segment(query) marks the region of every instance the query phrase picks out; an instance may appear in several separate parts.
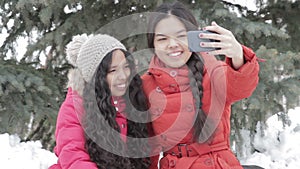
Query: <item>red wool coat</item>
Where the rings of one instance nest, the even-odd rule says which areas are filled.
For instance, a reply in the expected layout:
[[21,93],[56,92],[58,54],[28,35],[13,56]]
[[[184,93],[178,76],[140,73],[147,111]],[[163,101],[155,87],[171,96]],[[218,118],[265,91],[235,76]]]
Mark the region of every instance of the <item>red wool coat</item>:
[[[92,162],[84,146],[85,142],[84,132],[80,120],[84,112],[82,104],[82,97],[75,91],[69,88],[66,98],[60,108],[57,119],[56,130],[55,134],[56,140],[56,146],[54,150],[55,154],[58,156],[58,160],[57,164],[52,165],[49,169],[97,169],[96,163]],[[126,142],[126,138],[127,130],[127,121],[125,116],[118,112],[116,120],[121,130],[121,138]],[[120,108],[118,110],[122,112],[125,108],[124,104],[113,103],[116,107]]]
[[[192,90],[190,87],[190,80],[188,77],[188,67],[174,69],[162,67],[163,64],[155,57],[152,59],[148,73],[142,77],[145,92],[149,99],[153,133],[155,140],[152,146],[155,152],[161,151],[165,152],[163,157],[160,161],[160,168],[164,169],[168,168],[185,169],[242,169],[240,163],[230,149],[230,120],[231,104],[234,102],[250,96],[255,89],[258,83],[258,77],[259,67],[255,53],[250,49],[243,46],[245,64],[237,70],[233,69],[231,65],[231,60],[227,58],[226,62],[218,61],[212,56],[202,53],[200,54],[204,60],[205,65],[202,83],[203,88],[202,109],[207,114],[208,124],[214,124],[215,131],[208,143],[196,144],[192,144],[192,129],[196,111],[194,105],[196,101],[193,97]],[[157,168],[158,156],[153,156],[151,167],[153,169]],[[182,146],[175,146],[178,144]],[[205,141],[206,139],[200,140]]]

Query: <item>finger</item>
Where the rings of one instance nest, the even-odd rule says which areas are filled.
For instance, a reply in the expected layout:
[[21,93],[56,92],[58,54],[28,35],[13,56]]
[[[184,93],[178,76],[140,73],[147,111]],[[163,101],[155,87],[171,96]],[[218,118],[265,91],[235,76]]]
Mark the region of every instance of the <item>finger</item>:
[[223,50],[221,49],[217,50],[215,50],[206,52],[207,54],[212,55],[219,55],[223,54]]
[[208,54],[217,55],[225,55],[226,57],[230,56],[229,57],[233,54],[231,54],[231,50],[224,48],[220,48],[212,51],[209,51]]
[[214,26],[220,26],[214,21],[212,21],[211,25]]
[[201,42],[200,45],[201,47],[205,47],[218,48],[224,48],[225,47],[223,43],[217,42]]
[[222,36],[218,34],[214,33],[200,33],[199,36],[200,38],[205,39],[209,39],[220,40],[218,41],[222,40]]
[[202,29],[207,30],[215,32],[221,34],[228,34],[229,32],[230,31],[218,25],[217,24],[216,22],[212,22],[212,25],[211,26],[207,26]]

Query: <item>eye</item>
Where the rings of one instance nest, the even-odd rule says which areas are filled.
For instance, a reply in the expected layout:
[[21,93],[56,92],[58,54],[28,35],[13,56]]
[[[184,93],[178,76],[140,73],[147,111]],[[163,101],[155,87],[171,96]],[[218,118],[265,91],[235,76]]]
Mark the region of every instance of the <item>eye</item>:
[[125,68],[130,68],[130,65],[129,64],[125,64],[124,67]]
[[109,68],[108,73],[112,73],[116,71],[116,69],[110,69]]
[[177,38],[186,38],[188,36],[185,34],[180,34],[182,35],[178,35]]
[[167,40],[167,38],[157,38],[157,41],[163,41]]

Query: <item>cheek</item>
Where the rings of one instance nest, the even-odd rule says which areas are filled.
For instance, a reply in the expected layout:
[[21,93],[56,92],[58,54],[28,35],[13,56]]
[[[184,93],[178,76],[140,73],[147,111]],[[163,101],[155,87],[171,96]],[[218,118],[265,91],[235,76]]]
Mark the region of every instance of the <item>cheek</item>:
[[164,49],[166,45],[165,42],[158,41],[154,41],[154,45],[153,43],[155,49]]
[[161,45],[156,45],[154,46],[154,50],[155,54],[159,57],[163,57],[165,55],[166,51],[164,47],[160,44]]
[[109,84],[109,88],[111,88],[112,81],[112,77],[109,75],[107,75],[106,79],[107,81],[108,86]]
[[154,50],[156,55],[160,57],[162,54],[163,56],[163,51],[161,49],[157,48],[154,48],[156,49]]
[[179,43],[183,46],[188,47],[188,39],[186,37],[178,39]]
[[166,52],[161,51],[163,50],[155,49],[155,54],[159,59],[161,61],[165,63],[168,62],[168,58],[165,53]]
[[189,51],[189,49],[185,50],[187,51],[186,53],[187,57],[187,60],[189,60],[192,55],[192,52]]
[[128,78],[129,78],[131,74],[131,70],[130,69],[126,69],[125,72],[128,80]]

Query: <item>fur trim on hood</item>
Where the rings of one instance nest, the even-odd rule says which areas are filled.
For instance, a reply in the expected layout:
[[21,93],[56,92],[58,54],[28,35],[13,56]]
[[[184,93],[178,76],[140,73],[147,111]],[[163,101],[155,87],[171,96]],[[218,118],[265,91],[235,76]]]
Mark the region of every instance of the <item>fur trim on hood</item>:
[[83,78],[79,69],[77,68],[73,69],[70,69],[68,75],[68,80],[67,87],[71,87],[73,90],[77,91],[80,96],[82,96],[85,83],[84,79]]

